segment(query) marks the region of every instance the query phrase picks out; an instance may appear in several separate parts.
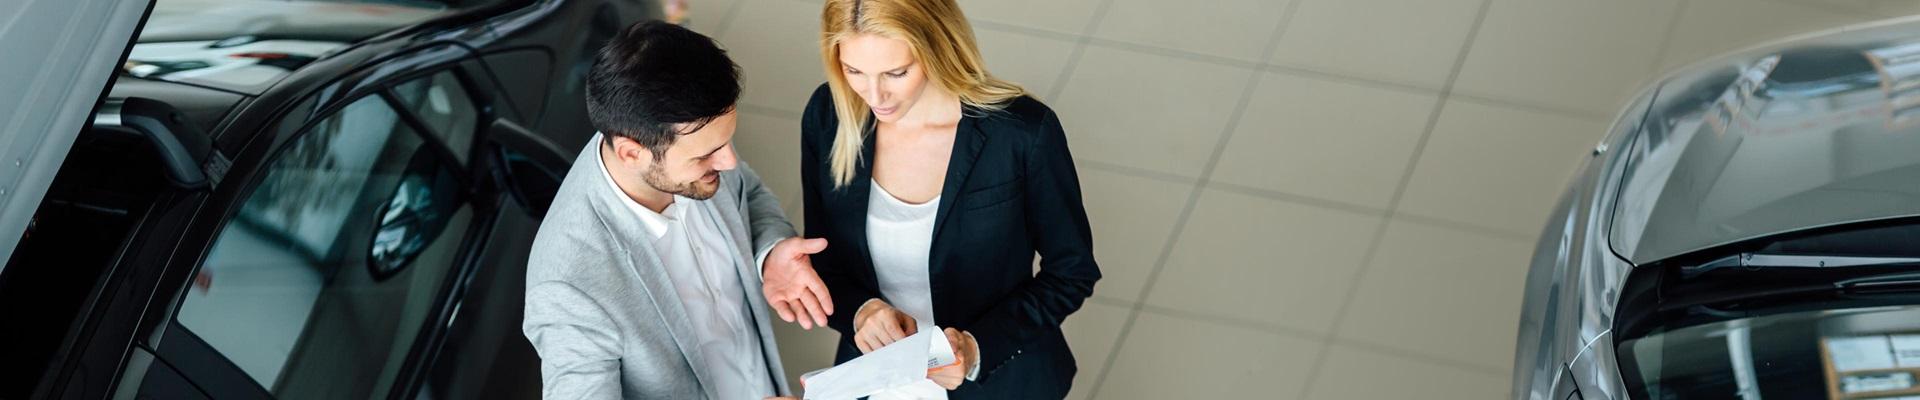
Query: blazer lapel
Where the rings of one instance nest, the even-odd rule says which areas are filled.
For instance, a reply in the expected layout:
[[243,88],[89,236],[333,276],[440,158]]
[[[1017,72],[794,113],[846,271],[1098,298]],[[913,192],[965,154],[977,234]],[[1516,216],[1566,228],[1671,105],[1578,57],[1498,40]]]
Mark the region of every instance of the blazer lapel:
[[735,247],[729,253],[734,259],[734,263],[743,278],[751,278],[758,280],[757,266],[753,266],[753,253],[759,249],[752,249],[751,234],[747,231],[748,226],[744,218],[744,199],[738,197],[746,195],[737,188],[738,180],[729,182],[729,177],[735,175],[730,172],[722,172],[720,192],[709,200],[711,207],[704,210],[711,221],[717,221],[725,239]]
[[[652,245],[653,237],[648,233],[637,215],[633,215],[627,208],[623,194],[606,185],[594,185],[599,195],[593,196],[597,209],[615,235],[615,242],[622,246],[648,297],[652,301],[673,341],[689,364],[695,366],[704,365],[691,330],[691,320],[658,254]],[[707,390],[704,383],[712,381],[697,367],[692,369],[703,393]]]
[[737,177],[732,183],[727,182],[732,173],[722,173],[720,193],[709,200],[711,207],[703,207],[710,221],[717,221],[723,236],[733,247],[729,253],[744,292],[748,311],[754,322],[769,322],[769,317],[761,306],[766,303],[763,293],[759,291],[761,278],[759,268],[754,257],[759,249],[753,248],[752,237],[746,220],[744,194],[738,187],[739,183]]
[[876,150],[877,135],[870,134],[876,130],[870,117],[866,137],[862,142],[863,146],[860,158],[856,161],[853,177],[846,187],[841,188],[842,193],[839,208],[848,210],[842,222],[851,227],[847,232],[851,236],[854,254],[858,254],[866,264],[866,273],[864,277],[870,285],[877,288],[877,276],[871,256],[867,235],[867,219],[872,182],[872,169]]
[[736,274],[744,293],[745,307],[749,315],[750,331],[741,334],[752,334],[761,345],[762,354],[770,372],[769,379],[777,393],[787,393],[787,386],[782,372],[784,368],[779,358],[772,332],[772,317],[761,289],[761,275],[754,256],[759,249],[753,247],[751,228],[747,222],[746,194],[742,187],[737,174],[722,172],[720,192],[709,201],[711,207],[704,207],[710,221],[717,221],[721,226],[717,227],[733,247],[729,253],[733,258]]
[[712,381],[698,366],[705,365],[702,354],[698,350],[695,337],[691,331],[692,324],[684,305],[668,276],[661,260],[649,244],[651,240],[644,241],[627,241],[633,249],[630,253],[648,295],[656,305],[674,342],[690,365],[696,366],[693,370],[694,374],[701,383],[702,392],[706,390],[705,383]]
[[[959,193],[965,185],[987,139],[985,134],[978,126],[977,116],[964,116],[956,130],[956,136],[943,187],[934,225],[929,267],[934,282],[940,282],[938,278],[946,266],[943,261],[947,246],[942,246],[941,238],[946,235],[947,227],[954,205],[959,199]],[[935,296],[936,304],[941,304],[937,295]],[[936,293],[940,290],[935,288]]]

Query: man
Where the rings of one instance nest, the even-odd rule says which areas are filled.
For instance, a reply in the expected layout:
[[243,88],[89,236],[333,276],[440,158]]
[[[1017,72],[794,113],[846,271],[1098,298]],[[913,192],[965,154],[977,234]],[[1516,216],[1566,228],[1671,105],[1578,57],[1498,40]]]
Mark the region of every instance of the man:
[[823,239],[801,240],[782,213],[780,205],[752,171],[737,160],[731,144],[736,124],[734,105],[740,93],[737,67],[712,40],[676,25],[648,21],[625,29],[601,50],[588,76],[588,114],[599,133],[582,152],[560,187],[534,242],[528,267],[524,332],[541,356],[544,398],[756,399],[789,394],[765,304],[771,302],[789,322],[799,319],[804,326],[823,325],[832,305],[807,256],[826,248]]

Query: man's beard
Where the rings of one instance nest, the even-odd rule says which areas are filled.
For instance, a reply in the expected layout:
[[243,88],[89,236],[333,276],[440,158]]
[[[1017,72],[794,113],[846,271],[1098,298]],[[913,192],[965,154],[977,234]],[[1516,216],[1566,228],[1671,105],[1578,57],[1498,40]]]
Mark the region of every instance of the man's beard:
[[[700,180],[678,183],[671,182],[659,165],[654,164],[643,175],[643,181],[656,190],[675,195],[686,197],[695,200],[706,200],[711,198],[716,194],[718,186],[717,178],[711,186],[705,185]],[[717,170],[708,174],[717,174]]]

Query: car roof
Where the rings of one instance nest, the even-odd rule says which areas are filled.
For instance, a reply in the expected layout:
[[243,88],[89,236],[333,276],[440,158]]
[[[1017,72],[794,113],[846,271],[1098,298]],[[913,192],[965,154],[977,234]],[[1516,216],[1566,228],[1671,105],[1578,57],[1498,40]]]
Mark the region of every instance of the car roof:
[[452,11],[443,6],[302,1],[220,0],[159,0],[127,59],[122,73],[141,78],[169,81],[256,96],[301,67],[380,34],[423,22]]
[[1920,19],[1905,18],[1811,34],[1718,57],[1685,69],[1658,83],[1651,104],[1623,156],[1629,157],[1614,210],[1610,241],[1616,252],[1638,265],[1727,244],[1803,230],[1866,221],[1920,215]]

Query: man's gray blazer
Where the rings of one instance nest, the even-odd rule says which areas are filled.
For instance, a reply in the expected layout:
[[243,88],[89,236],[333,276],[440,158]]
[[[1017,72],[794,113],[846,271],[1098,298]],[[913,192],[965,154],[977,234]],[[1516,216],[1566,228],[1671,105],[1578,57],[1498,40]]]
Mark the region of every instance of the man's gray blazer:
[[[540,354],[544,399],[684,399],[711,398],[713,390],[690,358],[702,356],[693,349],[692,326],[685,310],[654,249],[641,220],[622,204],[623,196],[605,182],[597,155],[599,140],[594,140],[582,151],[559,188],[533,243],[527,270],[524,333]],[[789,395],[754,257],[756,252],[796,233],[775,198],[743,161],[737,169],[719,172],[720,187],[711,202],[728,239],[735,244],[735,262],[755,330],[738,335],[758,335],[776,392]]]

